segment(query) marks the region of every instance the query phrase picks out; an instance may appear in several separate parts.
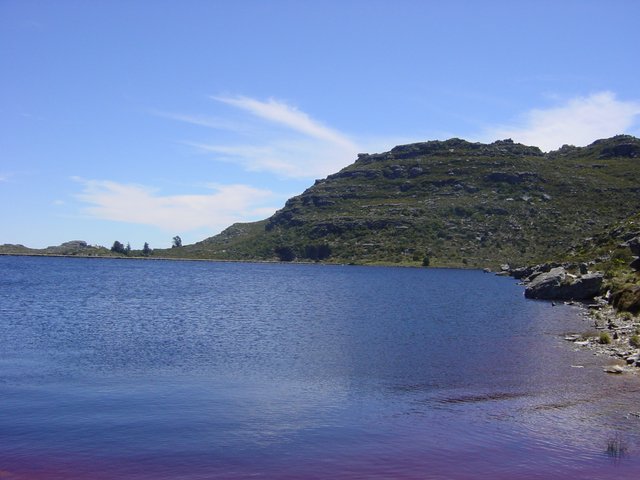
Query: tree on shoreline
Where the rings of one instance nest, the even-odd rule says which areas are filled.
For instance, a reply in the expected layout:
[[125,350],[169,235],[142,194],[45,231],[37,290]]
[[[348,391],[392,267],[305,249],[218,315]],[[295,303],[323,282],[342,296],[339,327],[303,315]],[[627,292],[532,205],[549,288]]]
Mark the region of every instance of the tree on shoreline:
[[126,250],[124,245],[120,242],[116,240],[113,244],[110,250],[115,253],[126,254]]

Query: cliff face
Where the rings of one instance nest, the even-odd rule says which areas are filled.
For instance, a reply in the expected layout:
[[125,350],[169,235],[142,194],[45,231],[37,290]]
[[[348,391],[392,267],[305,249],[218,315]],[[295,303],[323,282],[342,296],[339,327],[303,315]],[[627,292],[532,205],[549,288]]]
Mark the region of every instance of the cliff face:
[[353,164],[315,184],[300,195],[292,198],[272,217],[261,222],[233,225],[219,235],[184,248],[183,254],[204,258],[241,259],[325,260],[337,262],[419,264],[428,256],[432,265],[482,267],[506,263],[520,265],[544,261],[566,255],[576,241],[590,237],[640,210],[640,139],[621,135],[608,139],[599,140],[586,147],[565,146],[546,155],[537,148],[503,140],[490,144],[472,143],[459,139],[402,145],[382,154],[361,154]]

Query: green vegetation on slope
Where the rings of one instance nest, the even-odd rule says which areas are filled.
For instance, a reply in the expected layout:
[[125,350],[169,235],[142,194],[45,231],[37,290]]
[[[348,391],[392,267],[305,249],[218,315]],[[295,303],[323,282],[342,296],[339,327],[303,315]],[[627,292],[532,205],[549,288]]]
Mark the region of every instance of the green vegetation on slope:
[[575,262],[588,262],[592,264],[591,269],[604,272],[605,280],[603,291],[610,291],[610,301],[617,310],[640,314],[640,274],[637,256],[637,252],[640,246],[636,246],[636,255],[629,246],[640,236],[640,213],[636,213],[615,225],[608,230],[587,238],[573,246],[566,256],[567,260]]

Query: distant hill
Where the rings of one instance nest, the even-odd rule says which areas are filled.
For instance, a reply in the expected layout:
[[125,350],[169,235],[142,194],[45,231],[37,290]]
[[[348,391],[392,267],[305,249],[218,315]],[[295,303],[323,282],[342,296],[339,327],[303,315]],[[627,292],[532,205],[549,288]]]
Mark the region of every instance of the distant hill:
[[420,265],[426,256],[432,266],[493,267],[502,263],[521,265],[552,260],[565,255],[572,247],[640,211],[640,140],[627,134],[599,140],[586,147],[566,146],[545,154],[538,148],[504,140],[485,144],[456,139],[401,145],[381,154],[360,154],[353,164],[326,178],[286,202],[285,206],[271,217],[259,222],[234,224],[221,233],[195,244],[155,253],[174,256],[236,260],[317,260],[343,263]]
[[6,244],[0,245],[0,254],[11,255],[39,255],[62,256],[112,256],[112,253],[106,247],[88,245],[85,241],[79,240],[72,240],[57,246],[51,246],[41,249],[33,249],[20,244]]

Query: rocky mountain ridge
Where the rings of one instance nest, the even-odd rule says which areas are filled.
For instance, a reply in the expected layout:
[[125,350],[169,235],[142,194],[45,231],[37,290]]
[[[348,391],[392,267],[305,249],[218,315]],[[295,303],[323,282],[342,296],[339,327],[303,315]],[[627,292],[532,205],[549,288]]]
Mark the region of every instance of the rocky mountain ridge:
[[490,144],[474,143],[459,139],[425,142],[398,146],[385,153],[358,155],[356,162],[316,183],[301,194],[288,200],[282,209],[264,221],[234,225],[218,235],[167,253],[175,255],[236,260],[279,260],[324,261],[346,263],[420,265],[427,258],[431,265],[457,267],[494,267],[503,263],[522,265],[551,261],[565,255],[583,239],[596,235],[640,210],[640,140],[627,134],[599,140],[586,147],[566,146],[545,154],[538,148],[503,139]]

